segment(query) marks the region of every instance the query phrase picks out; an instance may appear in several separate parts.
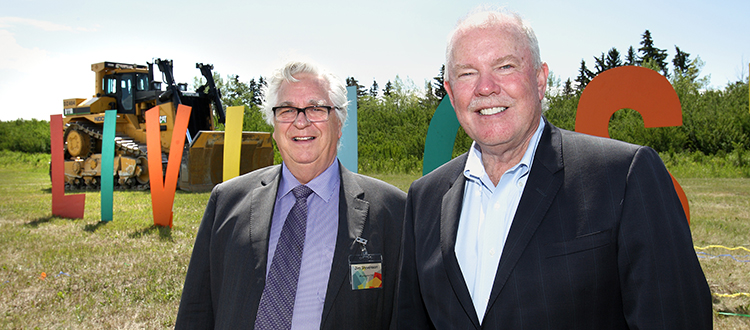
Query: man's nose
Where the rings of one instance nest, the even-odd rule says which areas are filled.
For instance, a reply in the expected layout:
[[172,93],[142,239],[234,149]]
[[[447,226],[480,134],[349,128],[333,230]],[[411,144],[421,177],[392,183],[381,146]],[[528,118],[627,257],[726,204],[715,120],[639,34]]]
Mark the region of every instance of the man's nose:
[[294,123],[295,127],[299,128],[303,128],[309,126],[311,123],[308,119],[305,112],[304,111],[300,111],[295,118]]
[[488,96],[492,94],[499,94],[501,90],[501,87],[499,82],[496,78],[489,74],[480,74],[476,89],[476,94],[483,96]]

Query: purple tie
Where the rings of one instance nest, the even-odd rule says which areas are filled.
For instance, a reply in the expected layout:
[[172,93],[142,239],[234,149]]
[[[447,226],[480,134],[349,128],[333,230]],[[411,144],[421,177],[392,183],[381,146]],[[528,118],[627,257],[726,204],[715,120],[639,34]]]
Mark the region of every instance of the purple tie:
[[299,185],[292,190],[296,200],[287,217],[282,228],[270,269],[266,279],[266,283],[263,291],[255,321],[255,329],[265,330],[290,329],[299,275],[300,267],[306,232],[307,218],[307,198],[313,191],[305,185]]

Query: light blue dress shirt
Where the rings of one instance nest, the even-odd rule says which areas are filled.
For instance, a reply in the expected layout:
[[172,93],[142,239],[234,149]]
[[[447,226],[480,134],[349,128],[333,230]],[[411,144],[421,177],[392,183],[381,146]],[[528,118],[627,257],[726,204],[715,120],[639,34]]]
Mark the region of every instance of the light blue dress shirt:
[[[333,164],[306,185],[315,192],[308,197],[308,213],[306,234],[292,321],[292,329],[319,329],[338,231],[338,215],[340,183],[339,166],[338,160],[334,160]],[[269,248],[266,275],[270,268],[283,225],[287,216],[296,200],[291,190],[301,183],[294,177],[284,163],[282,163],[282,175],[278,190],[273,214],[269,239]]]
[[517,208],[526,183],[535,152],[545,124],[540,117],[540,123],[529,144],[520,162],[505,172],[500,179],[497,186],[493,184],[483,166],[481,148],[474,142],[470,149],[464,171],[466,182],[461,213],[458,226],[455,253],[478,317],[481,324],[485,313],[504,246]]

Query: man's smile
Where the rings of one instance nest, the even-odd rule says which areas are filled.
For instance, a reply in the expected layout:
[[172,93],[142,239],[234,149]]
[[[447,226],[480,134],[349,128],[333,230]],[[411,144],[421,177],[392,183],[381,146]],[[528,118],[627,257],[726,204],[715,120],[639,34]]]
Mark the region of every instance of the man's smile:
[[478,111],[481,115],[493,115],[504,111],[508,108],[506,107],[494,107],[492,108],[488,108],[482,109]]

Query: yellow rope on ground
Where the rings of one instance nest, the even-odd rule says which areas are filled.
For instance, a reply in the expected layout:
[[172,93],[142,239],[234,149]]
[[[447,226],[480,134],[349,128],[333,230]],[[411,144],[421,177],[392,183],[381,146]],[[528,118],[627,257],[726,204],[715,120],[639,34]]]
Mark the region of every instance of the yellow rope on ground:
[[737,247],[732,247],[732,248],[720,245],[707,245],[709,246],[702,247],[694,246],[695,249],[701,250],[705,250],[711,248],[719,248],[726,249],[731,251],[736,250],[743,250],[749,252],[750,252],[750,249],[741,246]]
[[716,296],[717,297],[722,297],[733,298],[743,296],[750,297],[750,293],[740,292],[739,293],[729,294],[712,293],[712,295]]

